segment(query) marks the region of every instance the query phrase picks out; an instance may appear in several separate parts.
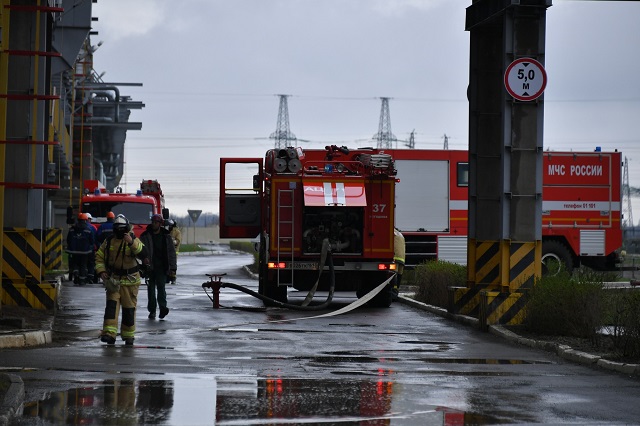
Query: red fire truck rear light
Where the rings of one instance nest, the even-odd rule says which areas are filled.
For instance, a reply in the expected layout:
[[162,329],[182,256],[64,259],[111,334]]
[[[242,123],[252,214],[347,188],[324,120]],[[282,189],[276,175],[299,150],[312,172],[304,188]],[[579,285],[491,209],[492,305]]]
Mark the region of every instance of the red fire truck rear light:
[[378,270],[395,270],[395,264],[390,264],[380,263],[382,264],[378,264]]
[[285,262],[278,262],[280,263],[272,262],[268,262],[268,268],[271,269],[283,269],[286,267]]

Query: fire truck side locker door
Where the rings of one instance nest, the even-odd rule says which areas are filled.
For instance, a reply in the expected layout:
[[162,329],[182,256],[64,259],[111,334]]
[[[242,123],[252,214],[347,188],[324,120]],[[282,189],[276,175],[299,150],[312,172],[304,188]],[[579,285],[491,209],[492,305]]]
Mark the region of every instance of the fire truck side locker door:
[[400,180],[396,185],[396,227],[404,232],[414,232],[420,230],[435,232],[449,231],[449,162],[445,160],[396,160],[397,176]]
[[219,233],[221,238],[254,238],[261,233],[261,205],[263,190],[263,158],[220,158],[220,164]]

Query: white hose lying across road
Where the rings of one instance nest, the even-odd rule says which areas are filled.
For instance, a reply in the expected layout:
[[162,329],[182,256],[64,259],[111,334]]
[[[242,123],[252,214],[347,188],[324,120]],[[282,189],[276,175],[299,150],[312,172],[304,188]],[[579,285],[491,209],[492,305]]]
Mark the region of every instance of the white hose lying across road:
[[334,316],[346,313],[363,305],[370,301],[372,299],[386,287],[393,278],[396,275],[394,274],[378,286],[364,296],[349,304],[335,311],[319,315],[312,316],[308,317],[304,317],[292,319],[280,320],[272,320],[268,322],[284,322],[301,320]]

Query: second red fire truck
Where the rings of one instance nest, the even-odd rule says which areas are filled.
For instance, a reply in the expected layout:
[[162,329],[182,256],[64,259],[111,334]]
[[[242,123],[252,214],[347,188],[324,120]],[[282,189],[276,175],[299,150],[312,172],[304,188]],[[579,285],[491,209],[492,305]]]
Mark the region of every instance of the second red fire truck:
[[143,180],[135,193],[124,193],[118,189],[114,192],[109,192],[96,180],[85,180],[84,184],[85,194],[81,197],[80,212],[92,214],[94,227],[106,221],[107,213],[111,211],[116,215],[123,214],[133,227],[133,231],[138,238],[151,221],[152,214],[161,214],[165,219],[169,217],[169,211],[165,207],[164,195],[158,180]]
[[[621,176],[622,160],[620,152],[563,152],[547,151],[543,153],[542,194],[542,262],[551,265],[550,259],[563,262],[569,270],[582,264],[598,270],[611,270],[616,267],[622,242],[621,215]],[[467,263],[468,192],[469,174],[468,151],[458,150],[386,150],[395,158],[399,181],[396,188],[396,225],[405,236],[408,267],[427,260],[438,259],[463,264]]]

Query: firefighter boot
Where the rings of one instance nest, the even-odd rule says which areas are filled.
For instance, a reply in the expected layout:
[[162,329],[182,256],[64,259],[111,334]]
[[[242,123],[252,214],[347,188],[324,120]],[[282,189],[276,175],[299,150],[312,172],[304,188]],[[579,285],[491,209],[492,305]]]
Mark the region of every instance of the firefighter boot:
[[394,284],[392,290],[392,297],[395,302],[398,298],[399,294],[399,290],[402,277],[402,274],[396,274],[396,276],[394,280]]
[[114,345],[116,341],[116,339],[110,335],[104,334],[100,337],[101,342],[106,343],[109,345]]

